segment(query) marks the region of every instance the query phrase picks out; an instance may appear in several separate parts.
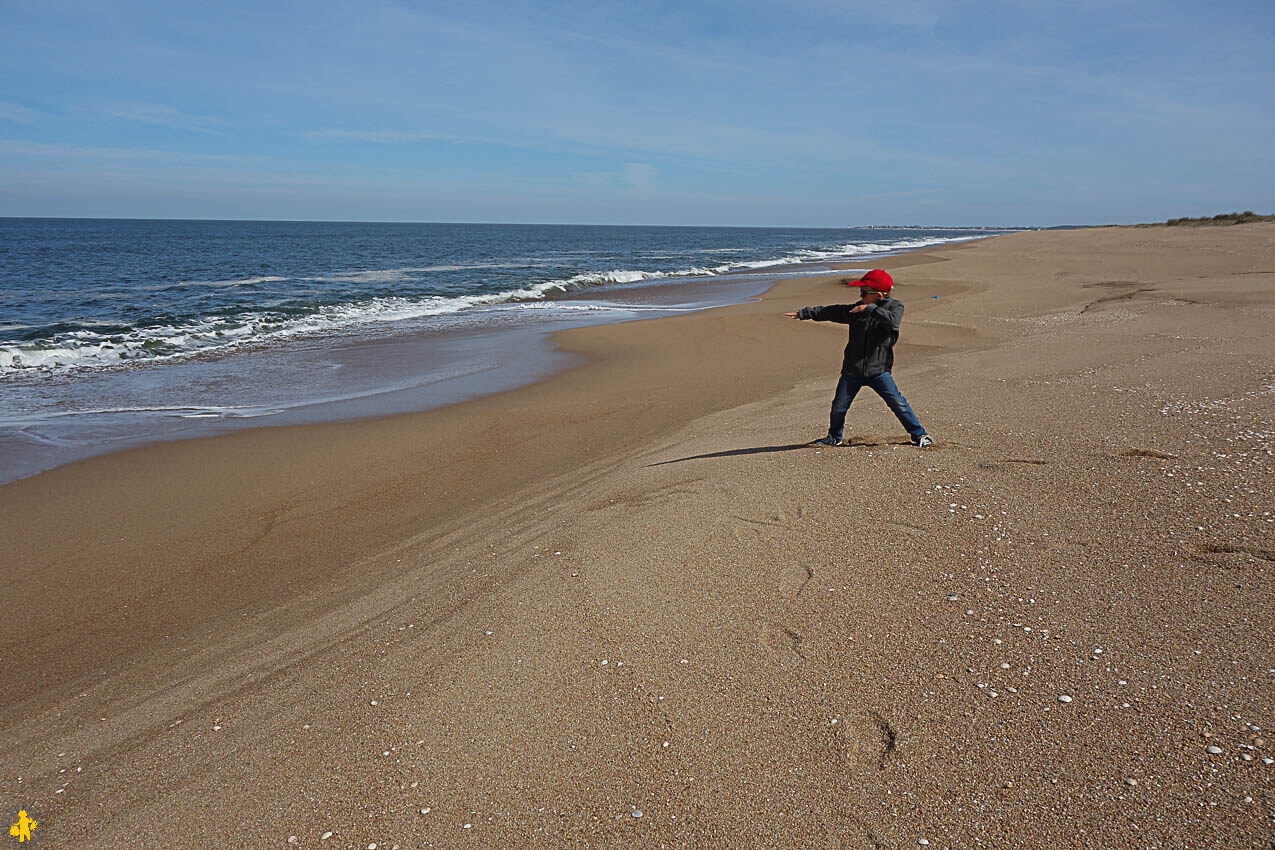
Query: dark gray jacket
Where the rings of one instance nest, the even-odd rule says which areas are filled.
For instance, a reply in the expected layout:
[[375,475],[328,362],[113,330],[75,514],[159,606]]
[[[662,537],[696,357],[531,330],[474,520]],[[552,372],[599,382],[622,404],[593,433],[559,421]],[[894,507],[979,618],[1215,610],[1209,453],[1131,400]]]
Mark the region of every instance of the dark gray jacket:
[[871,378],[891,370],[893,363],[893,346],[897,341],[905,305],[892,298],[886,298],[858,313],[850,313],[851,309],[861,303],[801,308],[797,314],[799,319],[839,322],[849,325],[849,338],[843,357],[842,374],[858,377]]

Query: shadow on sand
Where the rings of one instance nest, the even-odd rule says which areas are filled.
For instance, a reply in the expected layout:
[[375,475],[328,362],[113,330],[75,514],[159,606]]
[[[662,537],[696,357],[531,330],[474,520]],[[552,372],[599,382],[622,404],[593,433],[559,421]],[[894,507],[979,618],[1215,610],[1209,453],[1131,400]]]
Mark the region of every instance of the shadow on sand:
[[701,459],[707,459],[765,453],[788,451],[810,447],[811,443],[798,443],[796,444],[744,448],[703,454],[649,464],[648,467]]
[[[708,459],[765,453],[782,452],[806,448],[831,448],[817,446],[811,441],[802,443],[744,448],[701,454],[677,459],[648,464],[649,467],[702,459]],[[889,445],[898,445],[907,446],[912,444],[908,441],[886,440],[867,438],[852,442],[836,448],[840,449],[851,448],[871,448]]]

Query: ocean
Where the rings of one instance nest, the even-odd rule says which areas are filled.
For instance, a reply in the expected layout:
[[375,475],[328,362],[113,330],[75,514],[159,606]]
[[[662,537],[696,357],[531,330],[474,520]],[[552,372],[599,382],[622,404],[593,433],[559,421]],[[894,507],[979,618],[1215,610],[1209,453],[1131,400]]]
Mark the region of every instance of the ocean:
[[637,319],[734,303],[757,295],[780,277],[827,272],[829,262],[862,264],[899,251],[1004,232],[930,228],[823,229],[0,218],[0,483],[81,458],[149,441],[209,435],[248,426],[340,420],[426,409],[526,383],[572,364],[569,357],[553,350],[547,333],[561,328]]

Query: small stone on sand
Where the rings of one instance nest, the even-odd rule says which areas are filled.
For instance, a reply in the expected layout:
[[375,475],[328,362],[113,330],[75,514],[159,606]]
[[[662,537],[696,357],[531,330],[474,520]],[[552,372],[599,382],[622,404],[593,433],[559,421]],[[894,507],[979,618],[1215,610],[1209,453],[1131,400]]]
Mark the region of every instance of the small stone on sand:
[[1059,702],[1066,703],[1071,703],[1074,699],[1068,695],[1060,695],[1058,698]]
[[1214,745],[1209,745],[1211,746],[1206,747],[1206,752],[1213,755],[1221,754],[1224,752],[1221,748]]

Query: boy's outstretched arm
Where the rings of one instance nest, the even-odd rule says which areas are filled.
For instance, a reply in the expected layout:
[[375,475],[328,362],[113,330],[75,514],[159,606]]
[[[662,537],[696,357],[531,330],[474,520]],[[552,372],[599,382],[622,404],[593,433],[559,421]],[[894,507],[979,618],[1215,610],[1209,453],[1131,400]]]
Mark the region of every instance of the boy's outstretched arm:
[[832,305],[824,306],[804,307],[795,312],[785,313],[788,317],[802,320],[829,321],[843,323],[848,323],[850,314],[852,310],[852,305]]

